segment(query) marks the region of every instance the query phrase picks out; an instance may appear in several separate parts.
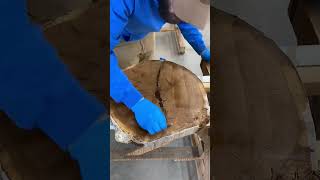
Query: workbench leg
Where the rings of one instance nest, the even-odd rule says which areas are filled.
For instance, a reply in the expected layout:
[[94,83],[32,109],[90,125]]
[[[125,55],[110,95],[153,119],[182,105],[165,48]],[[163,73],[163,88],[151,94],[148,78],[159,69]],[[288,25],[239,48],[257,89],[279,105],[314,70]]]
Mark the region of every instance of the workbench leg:
[[198,160],[195,160],[196,168],[197,172],[198,180],[210,180],[210,156],[209,149],[206,149],[206,147],[211,147],[209,146],[203,146],[203,145],[198,135],[194,134],[191,138],[192,138],[192,145],[198,147],[199,153],[202,153],[202,158]]

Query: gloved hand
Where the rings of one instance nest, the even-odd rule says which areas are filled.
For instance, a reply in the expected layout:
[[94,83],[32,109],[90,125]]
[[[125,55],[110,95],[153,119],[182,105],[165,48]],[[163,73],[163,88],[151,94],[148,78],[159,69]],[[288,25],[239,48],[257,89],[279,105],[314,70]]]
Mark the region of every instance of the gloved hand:
[[144,98],[143,98],[135,104],[131,109],[134,113],[137,121],[141,128],[146,129],[149,133],[149,134],[153,135],[167,128],[166,119],[164,115],[161,111],[160,108],[148,100]]
[[109,124],[105,115],[104,117],[96,121],[77,141],[71,145],[68,150],[71,154],[72,158],[74,158],[79,163],[82,179],[83,180],[105,180],[108,178],[109,166],[109,154],[108,150],[109,146],[108,144],[109,140],[108,129]]
[[206,62],[210,62],[210,51],[208,48],[204,50],[201,54],[202,59],[206,61]]

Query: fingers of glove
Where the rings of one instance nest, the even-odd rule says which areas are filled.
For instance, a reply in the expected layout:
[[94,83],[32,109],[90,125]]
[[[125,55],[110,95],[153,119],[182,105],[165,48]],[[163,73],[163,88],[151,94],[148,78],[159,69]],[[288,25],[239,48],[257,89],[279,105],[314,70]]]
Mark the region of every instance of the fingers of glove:
[[143,126],[143,130],[144,128],[149,134],[154,135],[156,133],[153,128],[153,126],[152,121],[147,121],[149,122],[145,122],[145,124],[143,124],[142,128]]
[[210,62],[210,54],[209,56],[203,57],[203,60],[207,62]]
[[207,49],[206,50],[202,52],[201,56],[204,61],[209,62],[210,62],[210,51],[211,50]]
[[165,130],[167,128],[167,124],[165,119],[159,122],[160,129],[161,128],[163,130]]
[[152,128],[156,134],[157,133],[160,132],[162,130],[158,124],[156,124],[158,123],[154,124]]
[[146,125],[144,129],[148,131],[149,134],[153,135],[161,131],[162,130],[158,124],[158,123],[150,121],[149,124]]
[[163,130],[167,128],[166,119],[162,113],[161,116],[158,116],[157,125],[160,129],[161,130]]
[[166,119],[164,115],[161,111],[160,109],[158,112],[157,119],[158,117],[157,122],[157,123],[160,129],[163,130],[167,128]]
[[154,128],[148,128],[147,130],[149,134],[153,135],[157,133],[152,129]]

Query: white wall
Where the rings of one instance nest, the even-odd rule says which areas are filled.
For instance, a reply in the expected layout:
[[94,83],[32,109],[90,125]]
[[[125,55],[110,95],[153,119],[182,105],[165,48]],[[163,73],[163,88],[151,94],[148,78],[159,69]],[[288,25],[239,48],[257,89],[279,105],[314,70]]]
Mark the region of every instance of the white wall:
[[214,0],[213,5],[215,7],[237,16],[246,21],[255,27],[259,30],[265,33],[266,36],[272,39],[280,46],[291,46],[297,44],[294,32],[288,16],[288,8],[290,0]]

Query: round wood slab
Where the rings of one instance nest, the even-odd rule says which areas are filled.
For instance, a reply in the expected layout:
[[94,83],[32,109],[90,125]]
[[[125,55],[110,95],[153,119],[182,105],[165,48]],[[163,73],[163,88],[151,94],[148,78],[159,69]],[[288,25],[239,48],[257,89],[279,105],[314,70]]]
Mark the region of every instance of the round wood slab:
[[153,61],[149,60],[128,68],[124,71],[135,87],[142,93],[144,97],[151,101],[155,104],[159,106],[166,116],[168,127],[166,130],[155,135],[150,135],[138,125],[132,112],[123,104],[118,104],[113,101],[110,102],[110,115],[113,123],[122,134],[126,136],[132,141],[139,144],[146,144],[151,142],[160,141],[163,143],[194,133],[200,128],[209,122],[209,106],[206,93],[202,83],[197,77],[197,76],[187,69],[174,63],[166,61]]

